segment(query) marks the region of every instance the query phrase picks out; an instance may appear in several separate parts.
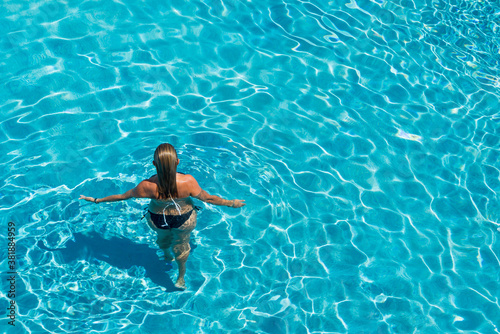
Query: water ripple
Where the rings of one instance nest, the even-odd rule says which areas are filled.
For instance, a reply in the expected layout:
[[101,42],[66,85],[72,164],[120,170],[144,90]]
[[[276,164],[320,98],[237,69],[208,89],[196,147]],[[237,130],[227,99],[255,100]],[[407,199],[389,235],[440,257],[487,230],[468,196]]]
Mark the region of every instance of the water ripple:
[[[247,2],[227,1],[157,3],[153,2],[7,2],[0,5],[0,56],[0,96],[2,159],[1,210],[18,223],[19,284],[18,306],[22,324],[31,332],[74,332],[82,329],[110,333],[134,332],[157,333],[161,321],[162,331],[271,333],[330,332],[493,332],[499,330],[498,280],[500,259],[497,232],[500,225],[498,147],[498,7],[494,2],[446,1],[352,1],[345,4],[314,1]],[[167,140],[178,148],[182,171],[194,175],[207,191],[229,198],[246,198],[248,206],[238,212],[205,205],[193,236],[187,276],[189,290],[173,293],[174,270],[158,269],[162,263],[153,248],[155,236],[140,219],[145,199],[96,207],[75,201],[80,193],[98,196],[125,191],[155,172],[150,160],[156,145]],[[153,256],[126,264],[112,261],[111,249],[121,246],[124,239],[128,249]],[[72,246],[81,248],[68,258]]]

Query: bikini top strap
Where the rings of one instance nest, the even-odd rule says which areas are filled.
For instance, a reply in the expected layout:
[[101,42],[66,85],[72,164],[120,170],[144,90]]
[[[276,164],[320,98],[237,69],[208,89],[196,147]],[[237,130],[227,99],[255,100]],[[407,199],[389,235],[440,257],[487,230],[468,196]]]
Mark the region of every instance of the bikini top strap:
[[175,201],[173,198],[171,194],[170,193],[170,198],[174,204],[176,208],[179,213],[180,216],[182,214],[180,205],[176,202]]

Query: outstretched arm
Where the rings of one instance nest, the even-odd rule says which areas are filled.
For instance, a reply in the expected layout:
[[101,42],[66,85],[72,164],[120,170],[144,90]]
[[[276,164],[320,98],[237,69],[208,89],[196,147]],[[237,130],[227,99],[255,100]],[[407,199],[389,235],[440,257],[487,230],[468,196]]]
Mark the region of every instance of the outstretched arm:
[[211,195],[206,192],[206,191],[202,189],[200,193],[194,197],[208,203],[221,206],[226,206],[235,208],[239,208],[246,205],[244,200],[236,200],[238,199],[230,200],[222,199],[222,198],[215,195]]
[[149,197],[147,193],[146,185],[146,181],[142,181],[139,185],[134,188],[129,190],[122,194],[112,195],[102,198],[97,198],[80,195],[80,199],[86,200],[87,201],[96,203],[109,202],[113,202],[117,201],[126,200],[130,198],[147,198]]
[[236,200],[238,199],[231,200],[227,200],[215,195],[211,195],[201,188],[195,179],[192,176],[189,182],[190,195],[193,197],[208,203],[221,206],[226,206],[235,208],[239,208],[245,206],[244,200]]

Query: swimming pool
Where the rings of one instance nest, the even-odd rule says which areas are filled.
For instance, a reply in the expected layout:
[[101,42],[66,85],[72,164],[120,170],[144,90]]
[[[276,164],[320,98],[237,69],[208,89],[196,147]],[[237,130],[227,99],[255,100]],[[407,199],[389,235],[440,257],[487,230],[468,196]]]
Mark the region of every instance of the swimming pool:
[[[486,1],[202,1],[11,1],[0,4],[1,148],[1,244],[8,245],[8,221],[16,223],[16,297],[8,297],[9,286],[3,278],[0,306],[4,310],[15,300],[17,332],[122,333],[380,333],[499,332],[500,322],[499,175],[499,4]],[[229,198],[246,198],[247,206],[240,211],[205,205],[199,215],[186,274],[187,291],[177,291],[171,282],[176,271],[160,261],[153,234],[140,218],[147,201],[137,200],[96,206],[77,202],[80,194],[98,197],[124,191],[153,174],[152,156],[157,144],[170,141],[180,153],[180,171],[194,175],[205,190]],[[8,249],[5,245],[1,259],[2,274],[8,276]],[[1,316],[1,330],[13,331],[6,311]]]

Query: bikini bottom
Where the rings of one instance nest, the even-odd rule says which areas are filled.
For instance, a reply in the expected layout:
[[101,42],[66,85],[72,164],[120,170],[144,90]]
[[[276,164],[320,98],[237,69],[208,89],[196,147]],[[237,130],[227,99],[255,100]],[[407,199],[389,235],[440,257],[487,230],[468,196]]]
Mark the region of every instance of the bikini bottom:
[[166,229],[179,228],[190,218],[192,214],[195,209],[193,209],[183,214],[177,215],[171,215],[157,214],[152,212],[148,210],[152,221],[156,228],[161,229]]

